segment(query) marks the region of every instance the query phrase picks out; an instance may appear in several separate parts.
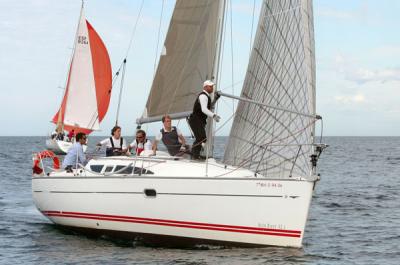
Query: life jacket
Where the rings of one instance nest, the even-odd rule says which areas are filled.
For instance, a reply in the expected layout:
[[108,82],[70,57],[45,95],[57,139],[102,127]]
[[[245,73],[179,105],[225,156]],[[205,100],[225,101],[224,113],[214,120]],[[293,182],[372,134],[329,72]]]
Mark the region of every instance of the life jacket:
[[145,144],[150,140],[146,139],[145,140],[143,144],[143,148],[139,148],[139,142],[136,140],[135,139],[136,143],[136,155],[140,155],[141,152],[145,150],[144,149]]
[[171,156],[174,156],[179,153],[181,147],[181,143],[179,141],[177,130],[175,126],[172,126],[171,130],[170,132],[166,132],[163,127],[160,131],[162,135],[162,141],[167,148],[168,152]]
[[110,137],[110,142],[112,146],[110,149],[110,147],[106,148],[106,156],[118,156],[122,155],[122,151],[123,139],[121,136],[120,141],[120,147],[118,148],[115,147],[114,144],[112,137]]
[[211,99],[209,95],[206,92],[202,91],[198,96],[194,104],[193,111],[191,115],[191,119],[195,119],[200,121],[204,123],[205,124],[208,116],[202,112],[201,105],[199,99],[200,95],[204,94],[205,95],[207,96],[208,100],[207,104],[207,108],[210,109],[211,105]]

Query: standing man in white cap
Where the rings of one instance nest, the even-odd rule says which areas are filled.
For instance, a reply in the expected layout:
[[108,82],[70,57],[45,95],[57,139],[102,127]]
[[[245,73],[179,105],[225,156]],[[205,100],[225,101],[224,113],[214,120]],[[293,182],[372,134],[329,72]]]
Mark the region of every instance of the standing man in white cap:
[[206,142],[207,138],[205,129],[207,122],[207,117],[213,118],[217,122],[221,121],[219,116],[211,111],[211,99],[210,95],[214,89],[214,83],[210,80],[206,80],[203,84],[203,90],[198,96],[194,104],[193,111],[189,119],[189,124],[192,130],[195,137],[195,140],[192,147],[192,159],[199,159],[202,145]]

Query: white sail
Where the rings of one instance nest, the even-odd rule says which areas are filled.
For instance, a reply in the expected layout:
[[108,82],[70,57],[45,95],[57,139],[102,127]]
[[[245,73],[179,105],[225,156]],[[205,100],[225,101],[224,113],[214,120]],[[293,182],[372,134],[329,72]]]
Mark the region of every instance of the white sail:
[[314,119],[301,114],[315,115],[315,72],[313,19],[312,0],[264,0],[254,44],[242,91],[240,97],[294,111],[290,112],[274,109],[258,104],[242,101],[238,105],[224,158],[225,163],[250,169],[265,176],[280,178],[290,177],[309,176],[311,172],[310,156],[313,150]]
[[94,79],[92,55],[90,48],[90,42],[87,24],[84,14],[83,7],[76,37],[74,54],[72,59],[67,87],[67,98],[65,110],[64,123],[66,125],[94,130],[98,130],[99,126],[98,109],[96,95],[95,79]]
[[145,109],[141,119],[137,123],[142,123],[156,120],[161,116],[165,114],[172,114],[172,118],[184,117],[191,113],[196,96],[201,92],[203,80],[212,79],[217,53],[217,31],[220,6],[221,0],[177,0],[168,31],[163,50]]

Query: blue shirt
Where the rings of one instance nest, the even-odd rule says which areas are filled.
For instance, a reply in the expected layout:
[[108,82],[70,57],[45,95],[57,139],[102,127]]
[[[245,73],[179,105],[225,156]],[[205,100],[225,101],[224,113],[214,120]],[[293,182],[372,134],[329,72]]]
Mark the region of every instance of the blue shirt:
[[83,151],[83,149],[82,145],[78,142],[76,143],[74,143],[70,149],[69,149],[67,154],[64,159],[62,164],[62,168],[64,168],[68,166],[72,166],[75,167],[78,163],[83,164],[86,162],[86,157]]

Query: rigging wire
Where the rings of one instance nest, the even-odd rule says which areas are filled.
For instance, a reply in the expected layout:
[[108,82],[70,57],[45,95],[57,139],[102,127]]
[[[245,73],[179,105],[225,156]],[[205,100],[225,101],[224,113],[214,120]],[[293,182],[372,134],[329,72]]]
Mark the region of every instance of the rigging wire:
[[161,12],[160,17],[158,29],[157,43],[156,47],[154,63],[154,67],[153,80],[156,73],[157,62],[158,56],[159,45],[161,32],[161,26],[163,15],[164,10],[165,0],[162,0]]
[[256,2],[257,1],[253,0],[253,5],[252,16],[251,31],[250,38],[249,53],[249,57],[251,54],[252,47],[253,31],[254,25],[255,9]]
[[[219,64],[218,68],[220,69],[219,72],[222,73],[218,75],[218,80],[215,80],[218,85],[220,84],[222,78],[223,66],[224,55],[225,45],[226,33],[227,19],[225,19],[224,18],[222,27],[223,27],[222,33],[222,37],[221,44],[220,44],[222,48],[221,49],[221,57],[218,63],[220,63]],[[227,9],[224,9],[224,12],[228,13]],[[226,16],[225,14],[224,16]]]
[[118,126],[119,113],[120,109],[121,102],[122,96],[123,87],[124,83],[124,78],[126,70],[126,59],[124,59],[122,71],[122,73],[120,85],[120,90],[118,102],[117,108],[116,119],[115,125]]
[[[158,29],[157,39],[157,43],[155,53],[154,63],[153,68],[153,82],[155,77],[157,68],[157,60],[159,56],[158,55],[159,46],[161,31],[161,27],[164,10],[165,0],[162,0],[161,12],[160,17]],[[151,88],[149,93],[148,100],[148,106],[151,106],[152,96],[152,90]]]
[[[230,8],[229,6],[230,12],[230,36],[231,44],[230,42],[231,54],[231,78],[232,94],[234,95],[235,90],[234,89],[234,83],[235,85],[234,78],[234,58],[233,39],[233,19],[232,4],[232,0],[230,0]],[[235,102],[232,98],[232,113],[235,113]]]
[[[218,92],[222,92],[227,90],[228,89],[232,87],[231,85],[232,84],[228,85],[223,88],[218,90]],[[239,84],[244,82],[244,79],[242,79],[240,80],[235,82],[234,86],[235,84],[235,86]]]
[[[225,45],[226,35],[227,19],[222,19],[222,23],[223,23],[221,27],[222,29],[222,35],[220,39],[221,40],[220,47],[221,45],[220,60],[218,61],[218,65],[219,73],[220,73],[215,81],[218,86],[220,85],[222,77],[223,67],[224,55]],[[226,3],[224,0],[224,12],[223,17],[226,17],[227,12],[228,14],[228,10],[226,7],[225,9]],[[217,100],[216,104],[216,108],[215,112],[218,113],[218,110],[219,104]],[[212,130],[212,133],[215,137],[215,133],[219,130]],[[229,85],[223,89],[221,90],[224,90],[231,87],[231,85]],[[227,102],[225,101],[224,101],[225,103]]]
[[130,50],[132,46],[134,37],[136,32],[137,27],[139,19],[141,16],[142,11],[144,3],[144,0],[142,0],[137,17],[133,28],[131,33],[131,37],[129,43],[125,57],[125,59],[127,58]]
[[142,0],[137,17],[132,30],[128,46],[126,51],[125,56],[121,64],[115,74],[112,81],[112,85],[111,90],[113,87],[117,80],[122,68],[122,73],[120,85],[120,91],[118,101],[115,126],[116,125],[118,125],[119,115],[121,103],[123,87],[124,85],[124,80],[126,69],[126,64],[128,55],[133,45],[133,42],[137,27],[139,20],[140,19],[144,4],[144,0]]
[[133,42],[134,36],[136,32],[137,27],[139,19],[140,19],[142,11],[144,4],[144,0],[142,0],[141,6],[140,6],[137,18],[136,19],[134,26],[132,30],[130,40],[127,49],[124,59],[121,63],[113,79],[113,82],[115,78],[118,77],[120,71],[124,64],[124,61],[127,57],[132,46]]

